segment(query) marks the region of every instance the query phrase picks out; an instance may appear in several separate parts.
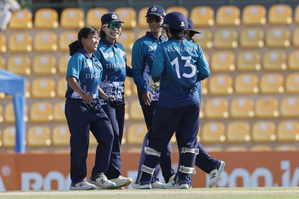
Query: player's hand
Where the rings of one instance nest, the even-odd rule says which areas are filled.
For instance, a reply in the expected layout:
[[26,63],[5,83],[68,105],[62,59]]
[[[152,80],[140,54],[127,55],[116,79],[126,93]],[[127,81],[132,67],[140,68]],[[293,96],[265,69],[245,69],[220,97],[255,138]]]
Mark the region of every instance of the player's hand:
[[151,105],[152,94],[149,92],[145,92],[142,97],[144,103],[149,106]]
[[88,103],[88,104],[92,102],[92,98],[89,93],[85,92],[82,92],[80,95],[83,100],[87,103]]

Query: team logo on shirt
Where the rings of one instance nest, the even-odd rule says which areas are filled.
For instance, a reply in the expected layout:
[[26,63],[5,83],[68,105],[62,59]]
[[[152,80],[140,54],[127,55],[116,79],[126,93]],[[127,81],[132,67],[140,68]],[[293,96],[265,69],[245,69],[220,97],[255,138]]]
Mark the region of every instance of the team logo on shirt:
[[149,46],[148,51],[148,52],[155,51],[157,47],[158,46]]
[[85,64],[84,68],[91,68],[92,66],[92,62],[89,60],[87,60]]
[[108,52],[110,53],[103,53],[105,59],[110,57],[111,59],[114,55],[114,53],[112,52]]

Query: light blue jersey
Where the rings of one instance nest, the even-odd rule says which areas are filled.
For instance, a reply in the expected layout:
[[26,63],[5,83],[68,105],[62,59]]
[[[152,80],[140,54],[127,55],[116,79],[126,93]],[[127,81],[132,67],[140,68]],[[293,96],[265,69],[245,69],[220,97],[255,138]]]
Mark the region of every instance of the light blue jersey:
[[209,76],[210,72],[208,63],[200,46],[194,43],[187,41],[185,38],[179,39],[170,38],[169,41],[160,44],[157,48],[154,57],[153,67],[151,72],[152,78],[155,82],[161,79],[160,86],[160,96],[158,105],[169,108],[181,107],[200,103],[199,93],[197,89],[196,82],[200,81]]
[[[78,52],[75,53],[70,59],[68,63],[66,78],[71,76],[75,77],[78,82],[78,84],[81,88],[84,91],[90,94],[93,99],[99,98],[98,97],[98,85],[100,84],[102,72],[102,68],[101,64],[97,58],[93,56],[91,56],[83,50],[84,49],[79,48]],[[72,89],[68,84],[67,86],[67,90],[65,96],[67,98],[69,98],[82,99],[79,94]]]
[[[94,54],[102,64],[103,70],[102,80],[100,86],[104,93],[105,93],[109,96],[115,97],[115,99],[124,101],[124,83],[126,76],[132,76],[132,69],[126,65],[126,54],[123,47],[120,43],[116,42],[113,44],[106,40],[101,37],[97,50]],[[101,100],[101,105],[106,105],[106,101],[105,103],[104,100]]]
[[144,103],[142,97],[143,94],[147,92],[151,92],[152,96],[152,101],[158,101],[159,99],[159,89],[158,89],[154,91],[150,88],[148,83],[150,77],[153,64],[153,62],[154,54],[158,45],[162,42],[166,41],[166,40],[161,34],[161,38],[156,37],[149,32],[147,32],[146,35],[138,39],[134,44],[132,52],[132,59],[133,77],[134,81],[137,86],[138,91],[138,95],[140,103]]

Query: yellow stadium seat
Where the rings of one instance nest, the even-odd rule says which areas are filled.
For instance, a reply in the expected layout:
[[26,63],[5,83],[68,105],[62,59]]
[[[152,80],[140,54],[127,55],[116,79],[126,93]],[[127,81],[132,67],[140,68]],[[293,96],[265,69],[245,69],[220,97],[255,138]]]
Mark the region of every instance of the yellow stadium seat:
[[211,7],[207,6],[197,6],[193,8],[192,9],[190,14],[190,18],[193,22],[194,27],[208,27],[213,26],[215,21],[214,20],[214,15],[215,15],[214,11]]
[[230,51],[217,51],[219,52],[215,52],[212,56],[210,64],[211,62],[211,64],[210,68],[212,72],[231,72],[235,70],[235,58],[234,54]]
[[204,111],[206,120],[207,119],[225,119],[229,117],[228,106],[228,101],[223,98],[210,98],[212,99],[208,99],[205,103]]
[[207,95],[208,93],[208,87],[207,86],[208,82],[207,84],[208,79],[207,78],[201,81],[201,94],[203,95]]
[[61,102],[56,102],[54,105],[53,114],[55,123],[56,122],[66,122],[65,111],[65,101],[59,101]]
[[268,15],[268,23],[271,25],[287,25],[291,24],[293,20],[292,17],[293,14],[292,9],[289,5],[285,4],[275,4],[277,5],[272,5],[269,10]]
[[250,151],[254,152],[267,151],[272,151],[272,148],[270,146],[264,145],[256,145],[258,146],[254,146],[250,148]]
[[261,55],[256,51],[242,51],[238,54],[237,61],[237,70],[241,72],[254,71],[260,71],[261,69]]
[[57,29],[59,25],[58,22],[58,14],[56,10],[49,8],[41,8],[36,11],[34,15],[34,27],[37,29]]
[[132,48],[135,41],[135,37],[134,33],[130,30],[122,30],[121,35],[118,39],[118,42],[122,44],[124,48],[125,51],[132,51]]
[[0,67],[1,69],[5,69],[6,67],[5,68],[6,62],[6,60],[2,57],[0,55]]
[[247,151],[247,148],[242,146],[231,146],[227,148],[226,151],[229,152],[243,152]]
[[247,28],[243,30],[242,31],[240,38],[240,47],[243,49],[250,49],[263,48],[264,46],[264,33],[262,29],[258,28]]
[[46,147],[51,145],[51,133],[49,127],[45,126],[33,126],[29,128],[27,135],[27,145],[30,147]]
[[291,52],[288,57],[288,69],[291,71],[299,71],[299,50],[295,50]]
[[234,29],[218,29],[215,34],[214,39],[214,45],[215,49],[234,49],[238,47],[238,41],[237,43],[238,38],[238,34],[236,30]]
[[148,28],[148,23],[146,21],[146,16],[145,18],[148,9],[150,8],[148,7],[143,7],[143,9],[142,7],[138,13],[137,21],[138,23],[138,27],[141,28]]
[[52,132],[51,141],[52,139],[52,145],[55,146],[69,146],[70,144],[70,134],[68,126],[64,124],[65,125],[59,125],[54,128]]
[[14,148],[15,146],[15,136],[16,130],[15,126],[8,126],[10,127],[6,127],[3,131],[2,139],[3,147],[8,148]]
[[26,88],[26,92],[25,93],[26,98],[30,98],[31,97],[30,88],[30,83],[28,79],[26,79],[26,83],[25,84]]
[[135,123],[129,126],[127,133],[127,144],[130,145],[142,145],[143,143],[144,136],[145,136],[147,132],[147,128],[144,122],[140,123]]
[[210,62],[210,58],[208,54],[204,52],[204,56],[205,56],[208,62]]
[[253,118],[255,114],[254,113],[253,105],[254,103],[252,102],[254,101],[249,98],[237,98],[233,99],[230,105],[230,117],[234,119],[248,119]]
[[298,28],[294,30],[292,40],[292,46],[296,48],[299,48],[299,28]]
[[276,125],[271,121],[259,121],[255,123],[254,122],[252,129],[252,141],[255,142],[274,142],[276,139]]
[[238,7],[231,5],[224,5],[220,7],[219,7],[216,13],[216,22],[217,26],[236,26],[240,25],[240,11]]
[[28,56],[20,55],[16,55],[12,56],[8,59],[7,70],[14,73],[21,75],[30,75],[31,73],[31,61],[29,57]]
[[55,75],[57,70],[56,67],[56,59],[53,55],[47,54],[49,55],[46,54],[42,55],[38,55],[34,58],[33,63],[33,74],[36,75]]
[[242,24],[245,26],[258,26],[265,25],[267,21],[266,18],[266,10],[264,6],[260,5],[248,5],[243,9],[242,16]]
[[236,121],[228,124],[226,131],[226,138],[228,143],[240,143],[249,142],[251,139],[250,133],[251,131],[249,123],[241,121]]
[[80,29],[84,27],[85,25],[85,19],[84,12],[79,8],[66,8],[62,11],[60,19],[60,24],[61,28],[66,29]]
[[34,51],[37,52],[53,52],[57,51],[58,48],[57,43],[57,35],[53,32],[49,32],[49,31],[47,32],[40,32],[35,35],[34,40]]
[[70,55],[68,54],[64,54],[66,55],[62,55],[59,59],[58,68],[58,73],[61,75],[66,75],[67,68],[70,57]]
[[228,95],[233,93],[233,81],[230,75],[222,74],[224,75],[214,75],[209,78],[209,93],[212,95]]
[[223,123],[219,122],[207,122],[209,123],[205,123],[200,132],[201,140],[202,143],[222,143],[226,141],[225,132],[225,126]]
[[126,137],[127,131],[126,133],[126,129],[124,126],[123,132],[123,136],[121,141],[121,145],[127,144],[126,143]]
[[296,146],[288,145],[281,145],[277,147],[274,149],[277,151],[294,151],[298,150]]
[[27,53],[32,51],[32,38],[30,34],[29,33],[21,32],[17,32],[12,34],[9,36],[8,48],[8,51],[12,53]]
[[200,119],[204,118],[204,110],[203,112],[204,103],[205,102],[201,101],[201,105],[200,114],[199,112]]
[[59,98],[65,98],[65,94],[67,89],[67,85],[66,78],[64,77],[60,79],[59,78],[59,82],[58,80],[56,91],[58,99]]
[[299,98],[297,97],[286,97],[281,101],[280,106],[280,111],[281,117],[286,118],[298,118],[299,116]]
[[7,51],[6,40],[6,36],[4,34],[0,33],[0,53],[5,53]]
[[257,100],[255,104],[255,110],[256,118],[275,118],[279,117],[278,105],[278,101],[276,98],[272,97],[262,97]]
[[[202,29],[200,30],[201,34],[195,34],[193,38],[194,38],[196,43],[203,49],[211,49],[212,47],[212,32],[210,30],[206,29]],[[199,19],[198,21],[200,21]]]
[[124,84],[124,88],[125,86],[124,91],[124,96],[126,97],[130,97],[132,94],[132,88],[131,90],[132,84],[132,79],[130,78],[126,78]]
[[241,74],[236,77],[234,84],[235,85],[234,90],[236,94],[256,94],[259,92],[258,81],[258,77],[254,74],[248,74],[244,73],[246,74]]
[[266,44],[267,48],[286,48],[290,46],[290,33],[289,29],[285,28],[278,27],[274,27],[274,28],[269,29],[266,34]]
[[263,57],[263,69],[266,71],[283,71],[287,69],[287,56],[285,52],[284,51],[272,50],[267,52],[266,52]]
[[31,89],[32,97],[36,99],[43,99],[50,98],[54,98],[56,94],[55,91],[55,83],[53,79],[49,78],[38,78],[33,81]]
[[185,15],[186,18],[189,18],[189,13],[187,8],[180,6],[172,6],[166,9],[166,14],[167,14],[171,12],[175,12],[173,11],[179,12]]
[[132,86],[133,96],[138,97],[138,93],[136,84],[135,84]]
[[121,20],[122,21],[124,22],[122,28],[125,29],[131,29],[136,27],[137,26],[136,15],[137,15],[135,9],[128,7],[120,7],[114,10],[114,12],[118,14]]
[[69,52],[69,44],[78,39],[77,36],[77,32],[75,31],[67,31],[62,33],[61,33],[59,37],[59,50],[65,52]]
[[24,30],[31,29],[33,27],[32,18],[32,14],[29,10],[25,9],[21,9],[21,10],[14,11],[12,14],[10,21],[8,25],[9,29],[14,30]]
[[279,123],[277,129],[277,140],[280,142],[295,142],[299,141],[299,124],[297,121],[291,120],[287,120]]
[[291,94],[298,94],[299,92],[299,73],[292,73],[290,74],[286,77],[285,84],[286,93]]
[[212,146],[208,147],[204,147],[205,151],[209,153],[212,152],[220,152],[223,150],[219,147]]
[[4,99],[5,97],[5,93],[1,92],[0,93],[0,99]]
[[132,53],[131,52],[127,52],[126,55],[126,62],[128,66],[132,67]]
[[30,112],[30,121],[33,123],[50,122],[53,120],[53,107],[51,103],[47,102],[35,102],[31,105]]
[[260,93],[265,94],[279,94],[284,93],[284,78],[281,74],[277,73],[265,73],[260,79]]
[[104,8],[92,8],[87,11],[86,20],[86,25],[89,26],[97,28],[100,28],[102,24],[101,23],[101,18],[104,14],[109,12],[108,9]]
[[[12,102],[8,103],[5,107],[4,112],[4,117],[5,123],[11,124],[15,123],[15,117],[14,106]],[[28,109],[27,104],[25,108],[25,112],[24,121],[27,122],[28,120]]]
[[0,148],[2,145],[2,133],[0,129]]
[[129,111],[130,119],[134,121],[143,121],[144,119],[144,118],[141,106],[140,107],[139,101],[140,100],[136,99],[131,102]]
[[299,6],[297,6],[295,10],[294,18],[294,22],[297,24],[299,24]]
[[1,104],[0,107],[0,123],[2,123],[4,121],[3,116],[3,108]]

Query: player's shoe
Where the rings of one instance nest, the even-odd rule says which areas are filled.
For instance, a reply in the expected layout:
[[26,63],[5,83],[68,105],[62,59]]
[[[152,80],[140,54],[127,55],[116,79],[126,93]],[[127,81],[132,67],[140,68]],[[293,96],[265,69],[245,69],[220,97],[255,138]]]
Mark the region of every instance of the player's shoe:
[[128,186],[129,185],[132,183],[132,179],[131,178],[127,178],[122,176],[118,176],[120,177],[113,179],[109,179],[116,184],[115,188]]
[[188,189],[192,188],[191,185],[187,184],[181,184],[180,186],[179,184],[179,189]]
[[174,181],[176,174],[173,174],[169,179],[168,183],[169,182],[170,182]]
[[99,174],[95,176],[91,176],[91,177],[88,182],[95,185],[100,187],[111,188],[115,187],[116,185],[115,183],[107,179],[107,178],[103,173],[99,173]]
[[224,161],[220,161],[220,165],[218,169],[216,169],[212,170],[209,174],[209,188],[213,188],[216,184],[217,183],[224,168],[225,164],[225,162]]
[[137,183],[135,182],[131,184],[132,188],[137,189],[151,189],[152,187],[151,188],[151,183],[147,184],[141,185],[141,183]]
[[151,183],[151,188],[154,189],[163,189],[162,185],[165,184],[158,181],[156,181]]
[[85,180],[82,181],[77,183],[73,185],[72,183],[70,186],[70,190],[92,190],[96,189],[96,186],[95,185],[90,183]]
[[168,183],[166,183],[162,185],[163,189],[179,189],[179,185],[177,183],[176,184],[174,180]]

